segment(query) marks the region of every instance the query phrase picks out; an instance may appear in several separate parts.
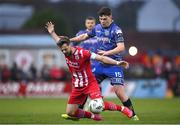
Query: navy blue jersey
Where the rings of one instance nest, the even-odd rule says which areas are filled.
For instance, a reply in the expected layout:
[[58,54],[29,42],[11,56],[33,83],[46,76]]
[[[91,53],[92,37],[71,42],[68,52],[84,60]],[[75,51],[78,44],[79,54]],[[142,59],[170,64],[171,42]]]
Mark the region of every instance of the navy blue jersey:
[[[110,26],[106,28],[104,28],[100,25],[102,24],[98,24],[91,30],[93,31],[88,32],[88,36],[92,38],[92,37],[96,38],[97,41],[99,45],[97,46],[100,46],[96,48],[96,50],[98,49],[106,51],[111,50],[117,47],[117,43],[124,42],[124,38],[123,38],[121,29],[113,22],[112,22]],[[119,54],[115,54],[108,57],[110,57],[116,60],[122,60],[122,56],[121,53],[117,53]]]
[[[106,51],[111,50],[117,47],[117,43],[124,42],[124,38],[123,38],[121,29],[114,23],[112,23],[108,28],[104,28],[99,24],[94,27],[92,31],[88,32],[87,30],[82,30],[77,33],[76,36],[86,33],[87,33],[90,38],[84,41],[80,42],[79,46],[80,46],[83,48],[91,51],[97,53],[97,50],[100,49]],[[106,78],[108,78],[111,80],[111,84],[114,85],[123,85],[124,83],[124,76],[122,68],[121,68],[118,66],[108,65],[104,65],[103,63],[93,60],[91,60],[91,64],[92,70],[97,79],[99,83]],[[111,55],[110,57],[116,60],[122,60],[122,57],[120,53],[119,54]]]

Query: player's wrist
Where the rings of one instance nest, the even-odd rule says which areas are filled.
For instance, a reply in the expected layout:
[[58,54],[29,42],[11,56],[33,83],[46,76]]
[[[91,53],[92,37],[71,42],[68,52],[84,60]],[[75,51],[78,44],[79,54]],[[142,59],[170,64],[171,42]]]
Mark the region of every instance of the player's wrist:
[[119,66],[120,64],[120,62],[118,61],[116,61],[116,65]]
[[52,31],[48,33],[52,34],[56,31],[52,30]]

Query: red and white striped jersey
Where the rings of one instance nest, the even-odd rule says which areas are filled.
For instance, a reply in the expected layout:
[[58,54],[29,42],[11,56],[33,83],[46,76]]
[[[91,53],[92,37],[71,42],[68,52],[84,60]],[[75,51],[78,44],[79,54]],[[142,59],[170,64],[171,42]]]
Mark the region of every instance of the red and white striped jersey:
[[86,50],[83,49],[79,47],[75,47],[76,49],[74,53],[70,56],[65,56],[67,65],[68,65],[70,73],[71,73],[72,81],[73,86],[77,88],[79,87],[83,87],[88,86],[88,84],[95,81],[96,80],[92,72],[91,68],[90,59],[91,55],[90,51]]

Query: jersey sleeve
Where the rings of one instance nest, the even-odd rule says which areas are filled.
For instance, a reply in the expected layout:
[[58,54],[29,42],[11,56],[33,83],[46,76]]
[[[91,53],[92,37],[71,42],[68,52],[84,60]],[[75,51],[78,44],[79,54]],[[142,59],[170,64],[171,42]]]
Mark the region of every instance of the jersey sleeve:
[[97,54],[93,52],[91,52],[91,57],[90,58],[94,60],[95,59],[96,59]]
[[96,58],[97,54],[93,52],[87,51],[89,50],[84,50],[84,57],[87,59],[93,59],[94,60]]
[[77,36],[78,36],[84,33],[81,29],[76,35]]
[[119,28],[117,28],[114,33],[115,37],[116,44],[117,43],[125,42],[124,41],[123,34],[121,29]]
[[83,56],[85,60],[88,59],[90,59],[91,55],[91,52],[87,50],[83,50]]
[[94,37],[96,35],[95,28],[95,26],[92,30],[87,33],[89,37]]

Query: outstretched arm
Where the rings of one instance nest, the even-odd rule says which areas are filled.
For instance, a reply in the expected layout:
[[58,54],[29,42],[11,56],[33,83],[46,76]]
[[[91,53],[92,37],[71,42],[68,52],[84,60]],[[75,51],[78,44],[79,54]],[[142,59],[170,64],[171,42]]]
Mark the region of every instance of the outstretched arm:
[[93,59],[95,59],[102,62],[106,64],[117,65],[118,66],[122,66],[127,69],[128,67],[129,69],[129,63],[125,61],[117,61],[111,58],[106,56],[103,56],[93,53],[91,55],[92,60]]
[[[61,39],[60,38],[55,32],[54,25],[52,22],[47,22],[45,27],[48,31],[52,38],[57,42]],[[89,37],[87,33],[83,33],[85,34],[82,34],[78,36],[74,37],[69,40],[72,42],[80,42],[87,39]]]
[[47,22],[45,27],[48,31],[51,36],[55,41],[57,43],[60,39],[60,37],[55,33],[54,24],[51,22]]
[[85,34],[82,34],[78,36],[74,37],[69,40],[72,42],[80,42],[87,39],[89,37],[87,33],[83,33]]

